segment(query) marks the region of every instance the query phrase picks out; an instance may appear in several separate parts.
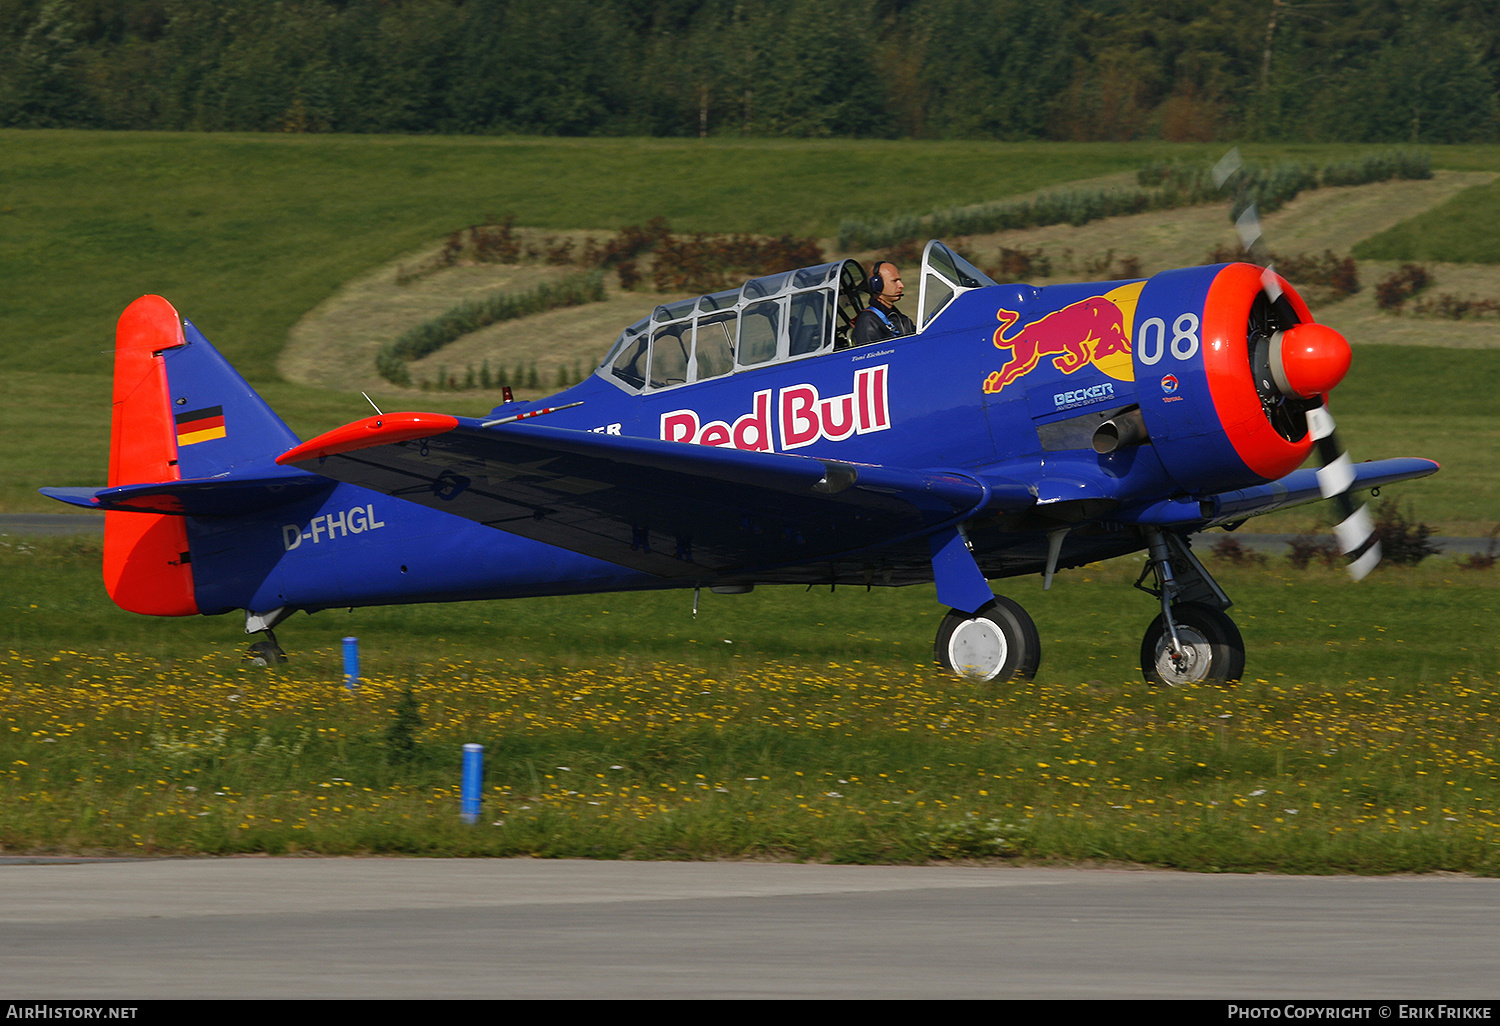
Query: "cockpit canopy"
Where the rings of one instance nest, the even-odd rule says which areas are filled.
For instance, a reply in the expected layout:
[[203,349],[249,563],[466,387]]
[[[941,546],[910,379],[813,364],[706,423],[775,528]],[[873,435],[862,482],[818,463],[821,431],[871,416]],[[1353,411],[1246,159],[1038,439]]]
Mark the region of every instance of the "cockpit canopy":
[[[653,313],[624,330],[596,372],[619,387],[634,392],[664,389],[723,376],[743,370],[818,355],[850,346],[852,324],[867,303],[866,274],[855,260],[845,260],[749,279],[741,287],[657,307]],[[924,252],[917,327],[920,333],[959,292],[996,283],[940,242],[932,240]]]
[[974,289],[998,284],[981,270],[937,240],[930,240],[924,251],[918,308],[919,315],[915,322],[919,333],[960,293]]

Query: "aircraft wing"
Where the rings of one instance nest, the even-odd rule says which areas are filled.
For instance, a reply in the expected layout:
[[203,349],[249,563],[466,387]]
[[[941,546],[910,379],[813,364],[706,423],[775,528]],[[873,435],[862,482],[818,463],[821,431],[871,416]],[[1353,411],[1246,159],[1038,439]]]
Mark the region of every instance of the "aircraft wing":
[[443,415],[407,413],[376,416],[327,433],[283,454],[277,461],[530,538],[666,577],[695,578],[838,557],[948,529],[984,507],[1029,508],[1035,499],[1022,484],[986,483],[956,471],[922,472],[776,453],[747,451],[528,424],[483,427],[479,421]]
[[[1154,503],[1121,518],[1137,523],[1164,526],[1200,524],[1205,528],[1221,525],[1281,509],[1316,501],[1328,497],[1319,482],[1317,469],[1305,468],[1263,485],[1215,494],[1202,499],[1176,498]],[[1348,465],[1353,478],[1350,490],[1372,488],[1399,481],[1428,476],[1441,468],[1435,461],[1419,458],[1394,458]]]

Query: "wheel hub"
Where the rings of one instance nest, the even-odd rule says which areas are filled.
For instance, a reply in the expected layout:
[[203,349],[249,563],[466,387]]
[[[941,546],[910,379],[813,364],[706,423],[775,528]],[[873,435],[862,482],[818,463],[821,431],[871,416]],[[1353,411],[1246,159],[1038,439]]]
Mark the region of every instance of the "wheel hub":
[[1209,675],[1212,664],[1212,647],[1206,636],[1192,626],[1178,625],[1177,632],[1181,647],[1181,654],[1173,653],[1170,637],[1164,636],[1157,644],[1155,663],[1157,671],[1164,681],[1172,685],[1203,682]]
[[994,679],[1004,667],[1010,649],[1003,633],[995,623],[983,616],[963,622],[954,630],[948,645],[949,662],[960,675],[970,680],[987,681]]

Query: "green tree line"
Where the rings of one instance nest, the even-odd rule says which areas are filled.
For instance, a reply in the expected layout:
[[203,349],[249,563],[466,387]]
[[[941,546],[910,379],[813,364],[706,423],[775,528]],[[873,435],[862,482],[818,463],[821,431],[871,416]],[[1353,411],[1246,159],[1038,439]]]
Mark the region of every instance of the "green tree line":
[[0,0],[0,126],[169,130],[683,136],[710,135],[1112,140],[1229,138],[1426,143],[1500,139],[1500,19],[1491,0],[773,0],[168,0]]

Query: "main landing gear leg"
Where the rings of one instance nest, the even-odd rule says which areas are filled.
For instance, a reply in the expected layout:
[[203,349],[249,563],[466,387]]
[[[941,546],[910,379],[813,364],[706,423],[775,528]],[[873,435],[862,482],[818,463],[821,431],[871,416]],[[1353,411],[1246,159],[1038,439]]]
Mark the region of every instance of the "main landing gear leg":
[[935,650],[937,662],[946,670],[966,679],[978,682],[1029,682],[1036,674],[1041,657],[1039,634],[1030,616],[1015,602],[1002,596],[996,596],[973,614],[951,608],[941,623],[936,639]]
[[[1243,640],[1234,622],[1222,611],[1233,604],[1194,555],[1182,535],[1148,528],[1149,560],[1135,586],[1160,599],[1162,610],[1146,630],[1141,649],[1141,666],[1148,684],[1175,686],[1190,683],[1223,684],[1239,680],[1243,673],[1245,656]],[[1147,574],[1155,574],[1155,586],[1144,584]]]

